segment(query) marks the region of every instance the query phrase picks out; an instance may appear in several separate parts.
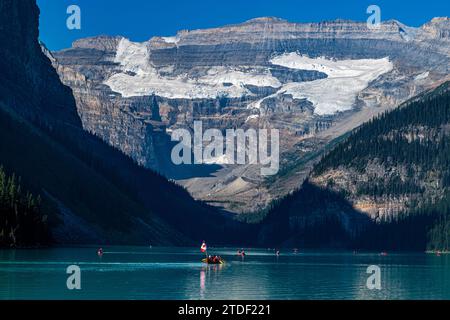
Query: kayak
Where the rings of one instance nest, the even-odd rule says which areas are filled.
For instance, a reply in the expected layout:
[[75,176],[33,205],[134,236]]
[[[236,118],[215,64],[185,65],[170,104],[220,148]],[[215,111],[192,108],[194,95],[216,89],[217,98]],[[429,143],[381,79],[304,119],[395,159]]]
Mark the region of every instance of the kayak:
[[202,259],[203,264],[204,263],[211,264],[223,264],[226,262],[222,259],[217,262],[208,261],[208,259],[206,258],[204,259]]

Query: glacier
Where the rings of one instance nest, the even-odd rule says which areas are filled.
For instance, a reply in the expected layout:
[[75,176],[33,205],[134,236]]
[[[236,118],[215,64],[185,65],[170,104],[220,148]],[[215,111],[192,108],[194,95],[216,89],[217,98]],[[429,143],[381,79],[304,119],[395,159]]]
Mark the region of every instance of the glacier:
[[271,75],[269,71],[263,72],[255,70],[250,67],[235,68],[220,66],[216,66],[209,69],[206,75],[196,78],[189,77],[186,75],[182,75],[175,77],[167,77],[161,76],[155,68],[150,64],[150,54],[146,43],[136,43],[124,38],[120,41],[114,62],[120,64],[122,72],[113,75],[103,83],[109,86],[112,90],[119,93],[126,98],[137,96],[152,95],[154,94],[163,97],[171,99],[213,99],[222,96],[233,98],[237,98],[248,95],[254,95],[245,87],[249,85],[264,87],[264,86],[278,88],[282,86],[279,80]]
[[[114,61],[120,65],[121,71],[108,78],[104,83],[114,91],[119,93],[126,98],[137,96],[156,95],[170,99],[212,99],[222,96],[233,98],[239,98],[245,96],[255,96],[246,86],[269,87],[279,90],[276,94],[288,94],[297,99],[307,99],[313,104],[315,115],[328,115],[353,109],[357,95],[367,87],[370,82],[393,69],[393,65],[388,57],[379,59],[333,60],[322,57],[312,58],[302,55],[297,52],[286,53],[273,58],[268,62],[275,66],[279,66],[297,70],[318,71],[326,74],[328,78],[305,82],[291,82],[283,84],[271,74],[269,68],[254,68],[246,66],[237,67],[217,66],[211,66],[205,74],[195,78],[186,74],[170,77],[159,74],[156,68],[151,65],[150,52],[146,43],[136,43],[122,37]],[[261,102],[269,97],[250,103],[249,108],[259,108]]]
[[313,104],[315,113],[319,115],[330,115],[339,112],[347,111],[352,109],[358,94],[368,87],[369,83],[384,74],[393,70],[393,64],[388,57],[377,59],[335,60],[328,59],[323,57],[315,58],[311,58],[295,52],[281,55],[273,58],[270,62],[275,65],[286,67],[292,69],[318,71],[327,74],[327,78],[308,82],[294,83],[289,83],[283,86],[278,93],[289,94],[298,99],[307,99]]

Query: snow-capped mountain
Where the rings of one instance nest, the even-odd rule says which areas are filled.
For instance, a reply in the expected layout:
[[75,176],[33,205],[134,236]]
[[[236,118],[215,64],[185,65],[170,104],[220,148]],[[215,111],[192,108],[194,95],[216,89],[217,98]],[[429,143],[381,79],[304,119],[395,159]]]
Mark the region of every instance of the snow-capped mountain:
[[[269,201],[296,188],[307,174],[310,167],[335,139],[376,115],[441,82],[448,77],[450,66],[450,18],[436,18],[419,28],[412,28],[395,21],[384,22],[376,29],[369,29],[365,23],[341,20],[318,23],[292,23],[276,18],[257,18],[241,24],[203,30],[182,31],[174,36],[155,37],[146,42],[137,43],[125,38],[103,36],[76,41],[71,48],[53,53],[55,66],[63,82],[72,88],[76,97],[78,110],[85,128],[132,157],[141,165],[155,169],[185,185],[194,196],[212,203],[218,203],[233,211],[245,211],[265,206]],[[212,173],[211,168],[175,167],[170,160],[170,131],[177,128],[192,128],[194,120],[203,120],[204,126],[219,129],[259,127],[281,129],[281,170],[279,175],[268,180],[260,176],[257,166],[217,166]]]

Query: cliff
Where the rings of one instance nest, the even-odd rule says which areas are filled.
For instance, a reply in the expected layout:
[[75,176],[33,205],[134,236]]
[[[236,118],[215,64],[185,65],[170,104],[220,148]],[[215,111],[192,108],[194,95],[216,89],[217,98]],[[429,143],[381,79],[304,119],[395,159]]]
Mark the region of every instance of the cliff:
[[[317,23],[292,23],[278,18],[262,17],[239,24],[209,29],[184,30],[171,37],[155,37],[143,43],[134,43],[122,37],[100,36],[76,41],[71,48],[53,53],[55,66],[63,82],[72,88],[83,127],[131,157],[142,166],[153,169],[185,186],[194,197],[239,213],[262,209],[273,200],[284,196],[299,186],[321,154],[333,145],[333,141],[375,116],[440,83],[449,75],[450,45],[448,39],[449,18],[436,18],[419,28],[412,28],[394,20],[383,22],[379,29],[370,30],[365,23],[344,20],[328,21]],[[225,130],[231,128],[275,128],[281,130],[281,169],[278,175],[267,179],[259,175],[258,166],[235,167],[217,163],[217,168],[201,167],[195,170],[190,166],[176,167],[170,161],[170,131],[179,128],[193,129],[193,120],[203,120],[204,127]],[[336,75],[339,70],[347,70],[345,74]]]
[[[39,9],[34,1],[17,1],[5,0],[0,3],[0,57],[0,67],[2,71],[0,75],[0,98],[2,102],[14,107],[16,111],[44,122],[48,122],[50,118],[57,119],[78,127],[80,122],[70,88],[63,85],[52,68],[50,62],[42,53],[38,38],[38,31]],[[9,94],[13,91],[17,94]]]
[[[415,97],[397,108],[361,126],[328,153],[315,165],[308,181],[299,190],[274,205],[268,212],[264,222],[263,239],[277,235],[280,242],[301,244],[311,240],[311,236],[321,231],[334,234],[334,241],[348,247],[361,249],[392,250],[446,250],[449,245],[449,217],[450,171],[448,166],[450,159],[450,87],[448,81],[437,88]],[[326,238],[317,237],[315,245],[328,244]],[[281,221],[284,221],[284,229],[279,233]]]
[[[34,1],[21,1],[5,0],[0,2],[0,61],[2,72],[0,76],[0,163],[6,170],[20,176],[25,187],[43,198],[43,215],[48,218],[48,225],[54,242],[64,244],[90,244],[99,243],[122,244],[190,244],[195,240],[208,238],[212,241],[229,241],[234,232],[228,232],[227,227],[237,227],[237,225],[213,209],[192,199],[185,190],[152,171],[140,167],[131,159],[83,129],[72,91],[61,83],[52,64],[52,55],[38,43],[38,22],[39,10]],[[78,81],[84,81],[85,77],[79,76]],[[204,221],[204,215],[211,218]]]

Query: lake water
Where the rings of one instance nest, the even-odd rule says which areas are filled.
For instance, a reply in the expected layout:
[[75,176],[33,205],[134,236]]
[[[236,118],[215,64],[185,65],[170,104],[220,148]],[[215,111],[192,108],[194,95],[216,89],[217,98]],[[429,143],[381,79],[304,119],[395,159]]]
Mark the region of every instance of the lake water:
[[[450,299],[450,255],[439,256],[423,254],[390,254],[384,257],[378,254],[358,253],[301,252],[297,254],[286,250],[277,258],[272,250],[248,249],[248,255],[244,260],[235,255],[236,249],[210,249],[210,253],[218,254],[226,259],[226,264],[219,266],[206,266],[200,262],[202,255],[197,248],[104,247],[105,255],[100,259],[96,254],[96,248],[65,248],[30,250],[0,250],[0,299],[191,299],[378,299]],[[66,285],[67,278],[66,269],[69,265],[78,265],[81,270],[81,290],[69,291]],[[381,271],[381,290],[369,290],[366,284],[368,276],[367,269],[369,265],[378,265]]]

